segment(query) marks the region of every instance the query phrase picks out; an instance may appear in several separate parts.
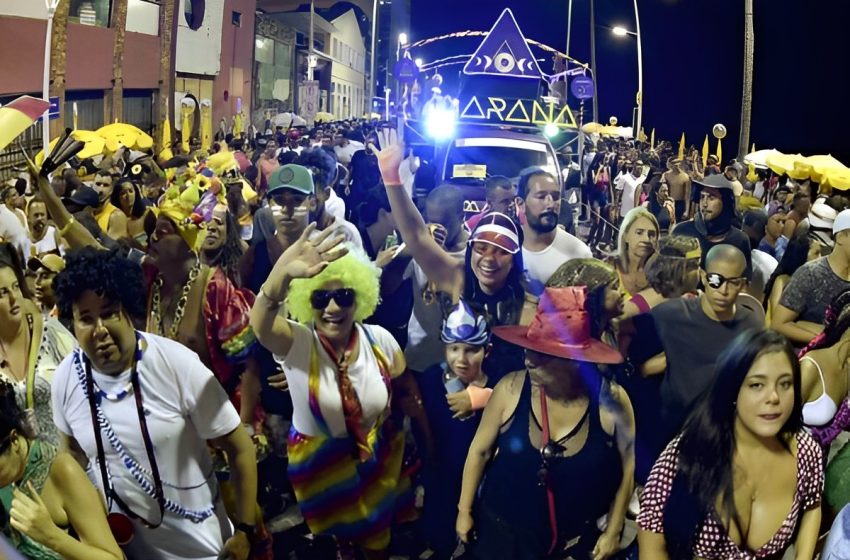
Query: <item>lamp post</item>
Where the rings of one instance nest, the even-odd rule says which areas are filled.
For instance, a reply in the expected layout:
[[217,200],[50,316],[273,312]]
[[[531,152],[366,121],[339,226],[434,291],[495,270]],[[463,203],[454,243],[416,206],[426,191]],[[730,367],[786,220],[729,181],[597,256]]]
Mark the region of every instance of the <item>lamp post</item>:
[[[635,138],[639,139],[642,122],[642,95],[643,75],[642,60],[641,39],[638,25],[637,32],[630,31],[620,26],[616,26],[611,29],[613,34],[619,37],[632,36],[636,38],[637,42],[637,55],[638,77],[638,90],[636,98],[637,104],[637,116],[635,120],[633,133]],[[636,1],[635,8],[637,10]]]
[[373,0],[372,20],[370,70],[370,80],[368,101],[366,105],[366,112],[371,121],[371,117],[373,106],[373,100],[376,94],[376,81],[377,77],[376,60],[377,34],[378,4],[378,0]]
[[[52,30],[54,16],[60,0],[45,0],[45,5],[47,9],[47,20],[44,55],[43,80],[43,93],[44,99],[49,101],[49,93],[51,62]],[[49,119],[48,115],[42,115],[43,149],[44,157],[47,156],[49,149]]]

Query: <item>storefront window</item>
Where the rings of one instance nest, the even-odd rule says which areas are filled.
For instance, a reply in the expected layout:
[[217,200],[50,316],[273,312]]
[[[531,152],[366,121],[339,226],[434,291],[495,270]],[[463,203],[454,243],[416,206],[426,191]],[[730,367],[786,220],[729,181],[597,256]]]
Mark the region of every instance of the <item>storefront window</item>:
[[69,13],[69,21],[85,25],[104,27],[109,27],[111,4],[111,0],[70,0]]

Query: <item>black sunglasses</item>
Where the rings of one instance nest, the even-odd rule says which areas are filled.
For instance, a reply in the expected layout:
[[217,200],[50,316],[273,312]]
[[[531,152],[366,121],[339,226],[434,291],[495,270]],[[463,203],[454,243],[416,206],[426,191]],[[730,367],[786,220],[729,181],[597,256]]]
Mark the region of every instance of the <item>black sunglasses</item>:
[[311,304],[314,309],[319,310],[324,310],[333,299],[340,308],[349,308],[354,304],[355,296],[355,291],[350,288],[342,288],[335,290],[317,290],[312,292],[311,297]]
[[728,282],[732,287],[737,288],[743,287],[746,281],[746,277],[742,276],[730,278],[727,278],[720,274],[716,273],[709,273],[706,275],[708,287],[709,286],[714,289],[720,289],[723,285],[723,284]]

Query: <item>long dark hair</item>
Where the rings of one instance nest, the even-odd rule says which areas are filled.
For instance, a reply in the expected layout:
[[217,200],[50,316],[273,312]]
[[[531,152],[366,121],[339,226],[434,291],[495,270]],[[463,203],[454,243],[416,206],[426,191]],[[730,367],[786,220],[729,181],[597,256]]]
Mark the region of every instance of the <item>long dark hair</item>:
[[[524,275],[524,267],[521,249],[513,255],[512,265],[504,286],[499,292],[500,298],[494,305],[486,303],[490,299],[482,290],[478,279],[473,272],[471,262],[473,250],[473,244],[469,242],[465,254],[463,299],[479,311],[485,311],[494,326],[518,324],[525,300]],[[522,246],[524,239],[522,227],[516,227],[520,248]]]
[[123,211],[120,200],[120,194],[124,184],[130,184],[135,192],[134,201],[129,218],[137,219],[143,216],[145,211],[145,205],[143,201],[143,197],[139,186],[135,181],[125,178],[118,181],[110,196],[110,202],[119,209]]
[[809,248],[810,250],[811,240],[807,235],[800,235],[790,240],[782,257],[774,271],[765,286],[763,308],[767,309],[771,293],[776,280],[779,276],[786,275],[791,275],[804,264],[807,262]]
[[783,352],[790,363],[793,375],[794,397],[792,413],[776,437],[790,451],[789,438],[802,428],[801,380],[799,363],[789,342],[776,331],[750,329],[740,334],[719,357],[715,369],[715,380],[708,392],[704,395],[683,428],[678,445],[678,467],[664,513],[664,530],[668,551],[672,560],[693,558],[693,548],[696,537],[707,515],[714,511],[717,498],[721,497],[721,518],[730,520],[738,517],[734,502],[733,471],[733,457],[736,446],[735,436],[736,402],[743,382],[756,359],[766,353]]
[[225,213],[225,221],[226,233],[224,242],[219,249],[212,251],[205,251],[207,257],[212,265],[220,267],[227,277],[238,287],[242,287],[241,279],[239,269],[240,261],[244,253],[243,243],[240,233],[240,229],[234,217],[233,213],[228,210]]

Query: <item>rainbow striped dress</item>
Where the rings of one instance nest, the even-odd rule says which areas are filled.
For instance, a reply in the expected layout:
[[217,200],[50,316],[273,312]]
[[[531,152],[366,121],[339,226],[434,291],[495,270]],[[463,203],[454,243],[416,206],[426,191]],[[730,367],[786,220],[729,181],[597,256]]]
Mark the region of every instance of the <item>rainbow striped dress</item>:
[[354,543],[366,549],[379,550],[387,548],[390,540],[390,528],[400,511],[408,511],[412,504],[411,483],[402,471],[404,444],[403,434],[398,430],[390,417],[391,381],[389,361],[370,333],[368,326],[362,325],[370,346],[361,345],[361,351],[370,348],[374,354],[389,395],[387,406],[368,434],[368,443],[371,453],[369,458],[361,462],[358,456],[357,442],[351,436],[333,437],[320,409],[318,396],[319,386],[319,372],[318,343],[313,343],[308,381],[310,410],[323,433],[313,436],[304,435],[291,427],[288,439],[288,474],[297,498],[301,512],[312,533],[331,535],[342,541]]

